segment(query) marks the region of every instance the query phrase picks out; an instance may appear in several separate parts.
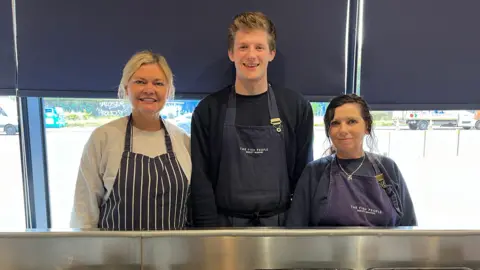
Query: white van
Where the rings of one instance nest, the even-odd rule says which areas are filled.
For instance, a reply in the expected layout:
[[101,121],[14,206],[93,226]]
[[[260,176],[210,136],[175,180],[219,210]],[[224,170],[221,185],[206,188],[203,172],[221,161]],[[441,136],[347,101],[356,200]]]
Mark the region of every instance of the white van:
[[0,132],[4,132],[8,135],[15,135],[17,134],[19,130],[18,125],[18,117],[16,111],[16,107],[14,103],[6,105],[4,104],[0,104]]
[[415,130],[417,129],[422,130],[427,130],[430,124],[435,125],[447,127],[459,127],[464,129],[468,129],[475,128],[476,124],[475,114],[473,112],[462,110],[464,111],[450,110],[436,110],[432,111],[406,111],[406,122],[411,130]]

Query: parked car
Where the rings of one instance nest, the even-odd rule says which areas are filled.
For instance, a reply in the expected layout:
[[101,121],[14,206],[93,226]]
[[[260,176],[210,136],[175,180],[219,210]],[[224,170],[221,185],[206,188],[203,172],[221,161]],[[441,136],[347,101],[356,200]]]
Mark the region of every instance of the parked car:
[[8,135],[14,135],[18,133],[19,129],[18,121],[18,117],[16,113],[16,107],[1,105],[0,106],[0,131],[4,132]]

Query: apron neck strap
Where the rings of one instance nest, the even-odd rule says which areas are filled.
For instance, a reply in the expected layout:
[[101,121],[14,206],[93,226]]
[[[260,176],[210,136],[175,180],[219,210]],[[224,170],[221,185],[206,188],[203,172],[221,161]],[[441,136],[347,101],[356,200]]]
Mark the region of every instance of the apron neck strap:
[[132,120],[132,114],[130,114],[128,118],[128,120],[126,130],[124,146],[124,152],[129,152],[131,151],[132,139],[133,135]]
[[170,158],[174,158],[173,145],[172,140],[169,133],[164,120],[160,117],[161,124],[163,125],[165,134],[165,143],[167,152]]
[[378,175],[382,173],[378,165],[378,163],[379,161],[374,157],[372,153],[365,151],[366,158],[368,159],[373,166],[374,168],[375,174]]
[[[126,130],[124,146],[124,152],[132,152],[133,136],[133,135],[132,114],[130,114],[128,118],[128,120]],[[163,126],[165,131],[165,141],[167,152],[169,155],[173,155],[173,151],[172,142],[168,131],[165,124],[164,120],[160,117],[159,121],[161,122],[161,126]]]

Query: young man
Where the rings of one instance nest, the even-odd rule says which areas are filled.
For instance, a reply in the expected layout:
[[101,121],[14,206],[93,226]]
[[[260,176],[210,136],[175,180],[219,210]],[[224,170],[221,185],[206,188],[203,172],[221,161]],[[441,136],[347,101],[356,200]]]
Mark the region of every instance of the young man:
[[306,164],[313,159],[312,149],[313,129],[313,115],[310,103],[297,92],[274,85],[269,84],[267,77],[267,65],[274,59],[276,51],[276,32],[274,24],[261,12],[247,12],[236,16],[229,28],[228,54],[236,69],[236,83],[208,96],[199,103],[192,117],[192,174],[191,189],[194,225],[198,227],[219,227],[284,226],[285,214],[290,205],[291,198],[298,180]]

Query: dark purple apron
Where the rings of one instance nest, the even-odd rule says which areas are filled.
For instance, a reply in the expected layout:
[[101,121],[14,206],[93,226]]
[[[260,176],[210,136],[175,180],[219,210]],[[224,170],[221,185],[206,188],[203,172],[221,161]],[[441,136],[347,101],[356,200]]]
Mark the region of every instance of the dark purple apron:
[[328,179],[322,179],[319,181],[330,181],[329,188],[327,206],[325,212],[322,216],[318,225],[325,226],[375,226],[388,227],[395,226],[397,220],[399,216],[400,210],[398,196],[387,183],[391,183],[390,179],[383,179],[389,175],[382,174],[376,161],[370,153],[365,153],[367,158],[373,166],[374,170],[376,176],[370,176],[354,174],[351,180],[348,179],[348,175],[341,169],[336,157],[331,161],[330,172],[323,173],[323,178],[328,177]]

